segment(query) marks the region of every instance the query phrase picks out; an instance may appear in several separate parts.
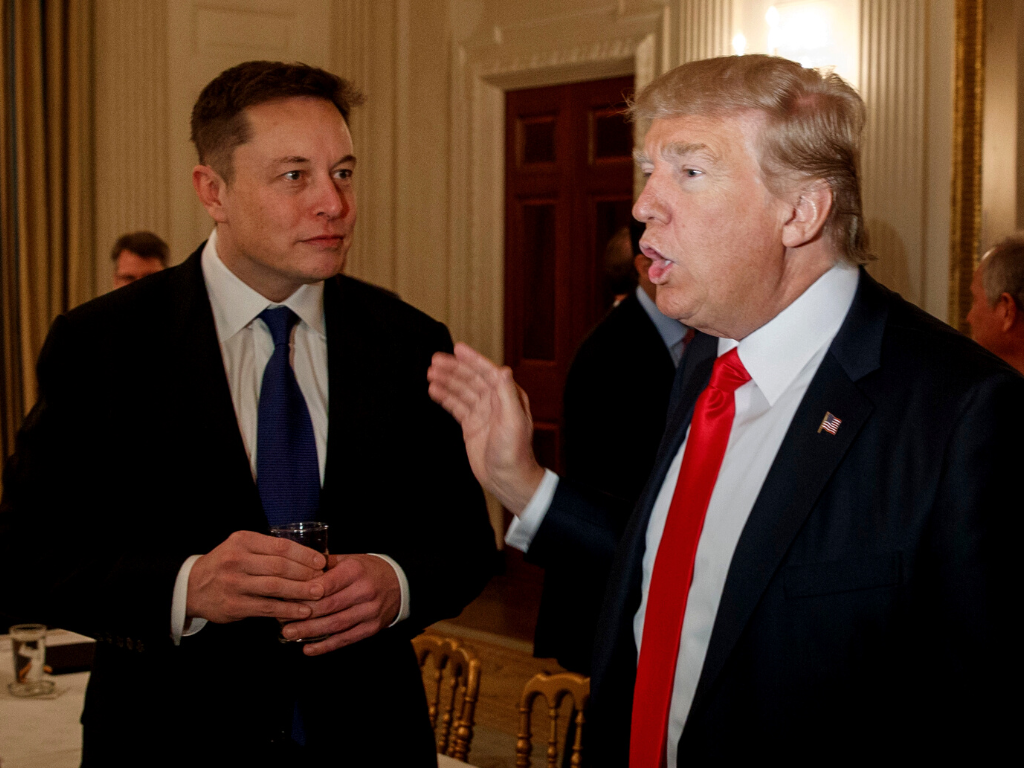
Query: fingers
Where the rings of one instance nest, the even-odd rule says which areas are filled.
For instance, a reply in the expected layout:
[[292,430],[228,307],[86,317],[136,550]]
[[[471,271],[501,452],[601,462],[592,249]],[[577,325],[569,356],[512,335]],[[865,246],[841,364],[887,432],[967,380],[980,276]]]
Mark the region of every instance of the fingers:
[[361,623],[347,631],[332,635],[324,640],[319,642],[306,644],[303,648],[304,655],[313,656],[322,655],[359,641],[371,636],[379,630],[367,623]]
[[240,550],[254,554],[275,556],[287,559],[318,572],[323,570],[326,565],[326,559],[324,555],[290,540],[271,536],[251,531],[236,531],[229,536],[225,543],[236,547]]
[[377,606],[372,603],[358,603],[343,611],[324,616],[302,620],[287,624],[282,629],[282,635],[288,640],[323,635],[332,635],[346,633],[361,625],[366,633],[363,637],[373,635],[385,626],[381,617]]
[[312,610],[308,619],[286,625],[281,632],[286,639],[325,635],[331,635],[327,640],[312,644],[306,652],[312,655],[319,655],[372,635],[389,625],[398,614],[401,603],[401,591],[396,573],[389,563],[374,555],[345,555],[331,558],[331,567],[321,580],[325,583],[326,595],[323,599],[305,604]]

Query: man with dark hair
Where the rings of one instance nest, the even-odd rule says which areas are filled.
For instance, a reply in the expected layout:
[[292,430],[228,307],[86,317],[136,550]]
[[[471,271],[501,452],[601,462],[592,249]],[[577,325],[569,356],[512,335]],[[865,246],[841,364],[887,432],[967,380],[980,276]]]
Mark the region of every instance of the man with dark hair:
[[975,273],[971,288],[973,301],[967,320],[971,327],[972,336],[977,342],[1020,372],[1024,373],[1024,233],[1018,233],[999,242],[984,255]]
[[[563,401],[563,437],[566,478],[623,501],[619,528],[623,527],[650,474],[664,428],[672,385],[686,342],[688,327],[660,312],[655,302],[655,287],[646,273],[652,261],[638,248],[645,224],[635,221],[622,231],[635,287],[615,306],[580,345],[567,375]],[[555,561],[545,568],[544,585],[535,635],[535,656],[556,658],[564,668],[589,674],[590,659],[606,574],[575,561]]]
[[[221,73],[199,96],[191,123],[201,162],[192,170],[196,193],[216,224],[210,238],[181,265],[73,310],[55,320],[39,363],[40,399],[28,417],[7,467],[0,513],[0,578],[11,584],[29,572],[43,576],[36,588],[5,593],[5,611],[73,628],[99,640],[85,707],[83,765],[362,765],[385,760],[396,765],[437,765],[423,687],[409,639],[430,623],[457,614],[483,587],[493,555],[493,534],[455,422],[427,397],[425,373],[433,352],[452,349],[446,327],[375,287],[341,275],[357,212],[352,180],[357,162],[345,115],[360,98],[347,82],[315,67],[252,61]],[[268,533],[270,525],[314,519],[329,524],[329,556]],[[37,540],[41,525],[48,531],[45,569],[24,542]],[[111,485],[109,467],[117,466],[119,482]]]
[[115,243],[112,249],[111,256],[114,266],[113,288],[120,288],[141,278],[166,269],[169,258],[169,247],[157,234],[145,230],[122,235]]
[[510,373],[460,343],[454,355],[438,354],[430,370],[431,394],[459,419],[476,476],[517,516],[505,539],[537,563],[576,560],[611,568],[594,650],[587,742],[593,765],[611,768],[761,763],[804,765],[879,761],[994,763],[1011,748],[1017,711],[1003,699],[1022,684],[1014,618],[1021,582],[1017,551],[1021,536],[1019,470],[1024,460],[1024,379],[970,341],[875,282],[867,273],[857,165],[865,105],[842,78],[776,57],[749,55],[691,62],[663,74],[637,95],[633,117],[651,122],[636,160],[646,180],[632,212],[647,225],[641,241],[661,311],[699,330],[683,360],[655,467],[616,548],[620,510],[613,501],[542,469],[531,452],[529,410]]

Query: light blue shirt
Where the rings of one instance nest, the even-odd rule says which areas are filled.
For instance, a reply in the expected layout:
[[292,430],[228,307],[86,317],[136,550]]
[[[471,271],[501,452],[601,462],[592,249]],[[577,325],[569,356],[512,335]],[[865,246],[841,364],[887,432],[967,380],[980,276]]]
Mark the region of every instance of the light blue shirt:
[[680,322],[663,314],[658,308],[654,300],[650,298],[642,286],[638,285],[636,289],[636,295],[639,302],[655,326],[673,360],[674,365],[678,368],[684,348],[683,340],[689,330],[687,326]]

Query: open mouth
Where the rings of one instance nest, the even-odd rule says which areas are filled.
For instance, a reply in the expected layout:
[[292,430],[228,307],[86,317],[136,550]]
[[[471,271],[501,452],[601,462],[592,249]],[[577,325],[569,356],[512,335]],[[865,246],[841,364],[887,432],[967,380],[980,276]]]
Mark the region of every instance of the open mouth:
[[667,278],[667,275],[674,265],[672,261],[663,256],[659,251],[645,242],[641,241],[641,250],[652,262],[649,268],[648,273],[649,279],[656,285],[664,283]]

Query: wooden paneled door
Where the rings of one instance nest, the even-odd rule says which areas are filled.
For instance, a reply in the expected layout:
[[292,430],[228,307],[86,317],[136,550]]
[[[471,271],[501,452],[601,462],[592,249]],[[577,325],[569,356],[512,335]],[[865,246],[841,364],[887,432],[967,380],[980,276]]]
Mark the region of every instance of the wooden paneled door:
[[506,99],[505,336],[505,361],[529,396],[535,425],[534,448],[542,465],[562,471],[560,427],[565,376],[579,343],[610,307],[611,297],[603,271],[603,252],[612,233],[629,223],[633,189],[632,128],[623,115],[625,100],[632,90],[633,77],[604,80],[508,92]]

